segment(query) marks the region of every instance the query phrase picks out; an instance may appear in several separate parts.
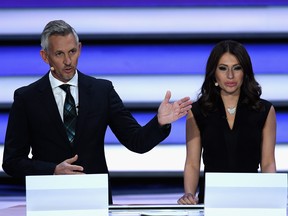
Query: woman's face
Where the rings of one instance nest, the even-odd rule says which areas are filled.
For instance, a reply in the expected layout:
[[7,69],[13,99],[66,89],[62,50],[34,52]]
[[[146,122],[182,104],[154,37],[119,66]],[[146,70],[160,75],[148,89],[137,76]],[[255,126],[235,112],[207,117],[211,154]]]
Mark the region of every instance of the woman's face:
[[240,93],[241,86],[243,82],[244,73],[242,67],[235,56],[227,52],[223,54],[218,63],[215,74],[215,78],[221,90],[221,94],[224,95],[239,95]]

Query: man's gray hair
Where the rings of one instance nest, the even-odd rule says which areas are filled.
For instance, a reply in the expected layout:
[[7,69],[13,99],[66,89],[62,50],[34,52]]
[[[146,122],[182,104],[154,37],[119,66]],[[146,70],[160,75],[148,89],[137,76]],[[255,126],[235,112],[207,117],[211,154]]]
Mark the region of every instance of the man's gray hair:
[[69,24],[62,20],[53,20],[55,21],[50,21],[45,27],[41,35],[41,46],[43,50],[48,51],[49,42],[48,40],[50,36],[54,35],[58,35],[65,36],[72,33],[74,36],[77,43],[78,45],[79,41],[79,38],[76,32],[73,27],[72,28]]

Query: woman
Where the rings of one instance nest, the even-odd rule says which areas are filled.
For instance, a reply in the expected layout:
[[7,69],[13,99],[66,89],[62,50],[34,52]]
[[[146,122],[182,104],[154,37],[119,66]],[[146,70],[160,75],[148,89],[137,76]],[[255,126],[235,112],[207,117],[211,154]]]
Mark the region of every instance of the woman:
[[[250,58],[244,46],[236,41],[227,40],[219,43],[214,47],[207,61],[205,79],[201,89],[197,102],[193,103],[191,111],[188,113],[186,121],[186,159],[184,171],[184,184],[185,194],[178,200],[178,204],[195,204],[204,202],[204,184],[199,182],[200,172],[201,154],[203,154],[204,172],[204,177],[206,172],[234,172],[257,173],[260,164],[261,172],[276,172],[275,158],[274,154],[276,138],[276,117],[274,108],[271,103],[260,98],[261,92],[261,88],[255,79]],[[198,182],[199,184],[199,194],[197,195]]]

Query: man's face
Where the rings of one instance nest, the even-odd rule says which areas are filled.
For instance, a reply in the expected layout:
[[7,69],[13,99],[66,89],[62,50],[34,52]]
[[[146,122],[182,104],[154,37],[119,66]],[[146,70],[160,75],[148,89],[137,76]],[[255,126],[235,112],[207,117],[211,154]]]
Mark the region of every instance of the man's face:
[[49,45],[47,51],[41,50],[41,55],[44,61],[49,64],[52,69],[52,66],[55,70],[51,69],[52,75],[57,79],[65,83],[72,79],[75,74],[77,68],[78,60],[81,50],[81,43],[77,43],[73,34],[70,34],[65,36],[57,35],[53,35],[49,37]]

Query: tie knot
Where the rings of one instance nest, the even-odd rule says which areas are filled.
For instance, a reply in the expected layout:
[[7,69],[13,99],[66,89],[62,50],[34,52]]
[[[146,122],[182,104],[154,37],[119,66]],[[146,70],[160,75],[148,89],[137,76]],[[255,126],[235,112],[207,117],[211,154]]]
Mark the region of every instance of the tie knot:
[[70,85],[68,84],[61,84],[63,85],[58,86],[66,92],[66,93],[69,92],[70,92]]

